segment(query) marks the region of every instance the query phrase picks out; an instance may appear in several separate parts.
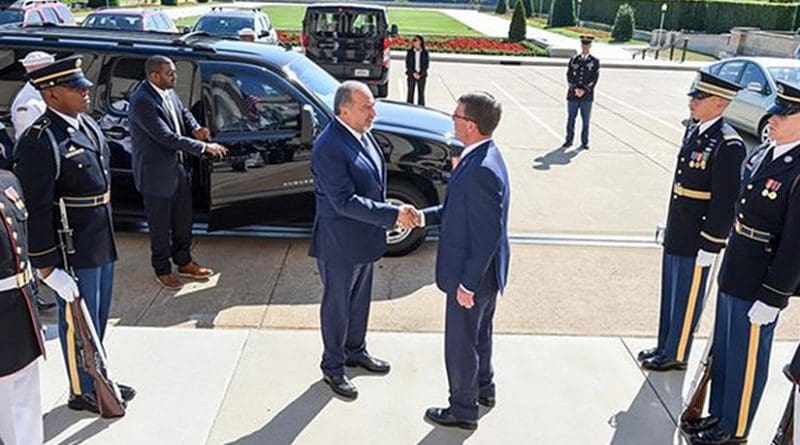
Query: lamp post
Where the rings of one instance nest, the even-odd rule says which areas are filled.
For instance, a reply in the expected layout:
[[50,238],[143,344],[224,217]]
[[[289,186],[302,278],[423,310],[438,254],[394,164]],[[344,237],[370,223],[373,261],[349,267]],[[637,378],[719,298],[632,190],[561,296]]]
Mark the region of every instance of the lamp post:
[[580,15],[582,0],[577,0],[578,5],[577,8],[577,24],[579,27],[581,26]]
[[667,3],[663,3],[661,6],[661,14],[659,30],[659,47],[660,45],[660,39],[663,34],[664,30],[664,25],[665,15],[667,11],[668,7]]

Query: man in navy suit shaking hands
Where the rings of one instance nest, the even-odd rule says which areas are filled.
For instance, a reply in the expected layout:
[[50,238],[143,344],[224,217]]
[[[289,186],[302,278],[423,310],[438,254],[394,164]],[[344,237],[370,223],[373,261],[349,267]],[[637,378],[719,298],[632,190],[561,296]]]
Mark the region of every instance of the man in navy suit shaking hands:
[[510,255],[507,228],[510,188],[507,170],[502,156],[492,137],[502,115],[502,105],[487,92],[473,92],[460,97],[453,118],[456,136],[465,146],[448,186],[444,205],[423,209],[419,225],[440,226],[436,271],[436,285],[446,294],[445,357],[450,395],[448,408],[429,408],[425,414],[426,419],[440,425],[472,430],[477,428],[479,404],[491,408],[496,402],[491,360],[492,348],[492,327],[497,295],[503,291],[507,280]]
[[309,255],[316,258],[319,272],[324,287],[321,306],[321,327],[324,349],[321,365],[324,380],[335,393],[348,400],[356,399],[358,390],[344,373],[344,366],[357,366],[375,373],[384,374],[389,372],[390,364],[367,353],[365,338],[370,305],[373,276],[373,262],[381,258],[386,249],[386,230],[395,226],[410,228],[419,224],[417,211],[411,206],[398,207],[386,203],[387,175],[385,161],[380,146],[369,131],[376,115],[373,95],[365,84],[355,81],[341,83],[334,97],[334,109],[336,116],[326,127],[314,143],[311,164],[315,187],[316,209]]

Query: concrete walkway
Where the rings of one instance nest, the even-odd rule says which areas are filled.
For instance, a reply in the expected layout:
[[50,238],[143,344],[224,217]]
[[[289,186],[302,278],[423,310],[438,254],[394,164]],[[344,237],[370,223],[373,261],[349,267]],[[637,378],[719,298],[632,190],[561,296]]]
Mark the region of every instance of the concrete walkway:
[[[425,408],[446,403],[447,392],[441,334],[369,333],[370,350],[393,364],[392,373],[382,377],[349,370],[360,391],[359,400],[349,403],[335,397],[321,381],[318,366],[321,343],[317,330],[226,330],[112,327],[106,342],[116,379],[135,386],[139,393],[124,418],[110,421],[66,409],[66,380],[56,338],[47,342],[50,358],[42,368],[46,444],[171,444],[202,445],[327,444],[334,437],[337,443],[406,445],[411,444],[569,444],[660,445],[684,443],[674,424],[681,409],[681,393],[688,391],[694,363],[688,373],[676,372],[648,376],[639,369],[632,354],[653,342],[648,339],[504,335],[495,336],[495,365],[499,404],[492,410],[482,409],[479,429],[473,433],[435,427],[422,420]],[[769,443],[790,388],[778,369],[790,358],[795,344],[776,343],[773,354],[771,377],[751,435],[751,443]],[[697,344],[692,357],[696,363],[703,345]]]
[[[484,13],[472,10],[459,10],[441,9],[440,12],[456,19],[479,32],[491,37],[507,37],[510,21],[504,18],[488,13]],[[580,51],[580,43],[578,39],[571,38],[528,25],[526,34],[527,38],[548,47],[553,55],[569,56]],[[606,43],[598,42],[593,45],[592,52],[602,60],[632,60],[631,52],[628,48],[644,47],[641,45],[614,45]]]

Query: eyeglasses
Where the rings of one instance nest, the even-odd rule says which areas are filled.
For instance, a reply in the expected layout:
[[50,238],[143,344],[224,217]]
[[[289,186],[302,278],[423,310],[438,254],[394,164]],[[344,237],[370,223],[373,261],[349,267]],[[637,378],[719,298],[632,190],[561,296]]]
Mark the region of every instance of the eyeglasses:
[[456,114],[452,114],[451,117],[453,120],[460,119],[461,119],[472,122],[477,122],[476,120],[463,115]]

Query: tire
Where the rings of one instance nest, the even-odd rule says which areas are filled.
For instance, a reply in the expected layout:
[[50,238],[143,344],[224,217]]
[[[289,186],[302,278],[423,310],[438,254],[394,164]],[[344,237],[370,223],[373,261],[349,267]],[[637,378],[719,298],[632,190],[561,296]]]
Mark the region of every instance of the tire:
[[377,86],[377,91],[376,96],[379,98],[384,98],[388,96],[389,83],[388,82],[384,84],[382,84]]
[[[403,256],[415,250],[424,242],[426,235],[426,230],[423,228],[417,228],[410,230],[387,230],[387,249],[386,256]],[[387,197],[387,202],[397,205],[408,204],[415,206],[417,208],[422,208],[428,205],[427,199],[417,188],[408,182],[395,180],[390,182]]]
[[759,124],[758,129],[758,135],[759,141],[763,144],[769,142],[768,131],[768,116],[765,116]]

